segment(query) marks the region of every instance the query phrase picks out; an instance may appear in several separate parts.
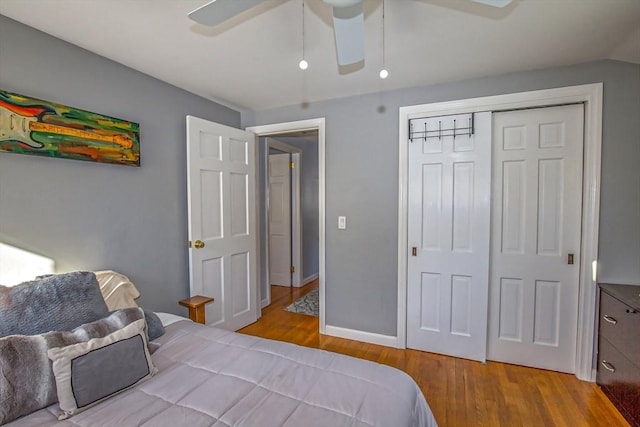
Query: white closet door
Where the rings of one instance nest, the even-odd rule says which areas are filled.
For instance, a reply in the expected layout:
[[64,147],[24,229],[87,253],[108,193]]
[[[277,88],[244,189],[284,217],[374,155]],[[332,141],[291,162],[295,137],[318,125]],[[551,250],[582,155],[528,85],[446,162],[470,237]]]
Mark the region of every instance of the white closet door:
[[490,302],[490,317],[488,358],[493,360],[571,373],[575,370],[581,227],[583,128],[583,105],[575,105],[497,113],[493,116],[493,197]]
[[[489,250],[491,154],[491,113],[475,113],[475,136],[445,136],[441,138],[415,139],[409,145],[408,242],[409,246],[407,304],[407,346],[415,349],[484,361],[486,356],[486,344]],[[453,126],[454,121],[465,124],[469,114],[427,119],[445,129]]]

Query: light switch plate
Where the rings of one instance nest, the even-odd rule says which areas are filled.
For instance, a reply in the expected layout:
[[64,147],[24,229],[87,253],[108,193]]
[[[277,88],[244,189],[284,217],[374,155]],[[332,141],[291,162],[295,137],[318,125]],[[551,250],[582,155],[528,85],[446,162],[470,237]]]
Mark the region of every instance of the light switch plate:
[[338,229],[346,229],[346,216],[338,216]]

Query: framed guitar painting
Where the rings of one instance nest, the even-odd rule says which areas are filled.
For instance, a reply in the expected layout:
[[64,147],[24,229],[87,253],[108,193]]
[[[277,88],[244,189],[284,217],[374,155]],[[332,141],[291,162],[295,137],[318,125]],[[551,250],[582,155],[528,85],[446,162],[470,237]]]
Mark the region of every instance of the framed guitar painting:
[[119,164],[131,166],[140,166],[140,153],[139,124],[83,110],[0,90],[0,152],[5,152]]

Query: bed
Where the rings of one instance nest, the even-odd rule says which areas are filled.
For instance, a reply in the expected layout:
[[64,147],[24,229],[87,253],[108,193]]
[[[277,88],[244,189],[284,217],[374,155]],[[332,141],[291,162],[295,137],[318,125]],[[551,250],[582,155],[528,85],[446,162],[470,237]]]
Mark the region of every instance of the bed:
[[241,334],[203,325],[172,315],[160,315],[165,333],[146,344],[155,350],[150,356],[155,372],[137,384],[65,419],[60,416],[62,404],[55,403],[9,422],[6,426],[182,426],[386,426],[393,427],[437,425],[421,391],[411,377],[395,368],[338,354]]

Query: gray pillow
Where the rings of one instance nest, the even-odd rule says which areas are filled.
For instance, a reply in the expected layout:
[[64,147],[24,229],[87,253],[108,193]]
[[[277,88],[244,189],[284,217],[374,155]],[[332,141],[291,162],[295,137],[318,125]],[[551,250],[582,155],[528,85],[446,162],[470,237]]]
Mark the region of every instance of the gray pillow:
[[143,309],[147,324],[148,328],[147,331],[149,340],[152,341],[161,336],[166,332],[159,317],[154,312]]
[[93,338],[104,337],[136,321],[144,319],[143,311],[139,308],[132,308],[118,311],[103,319],[79,327],[70,332],[51,332],[34,336],[14,335],[0,338],[0,407],[0,425],[55,403],[57,399],[55,381],[50,361],[47,357],[47,349],[66,346],[87,341]]
[[0,337],[11,335],[34,335],[52,331],[68,331],[80,325],[100,319],[108,315],[108,310],[100,291],[99,285],[93,272],[79,272],[68,273],[48,276],[41,279],[23,283],[13,287],[5,287],[0,285]]
[[147,340],[145,319],[140,319],[103,338],[96,338],[86,342],[47,350],[48,357],[52,360],[60,409],[64,412],[59,416],[59,420],[65,419],[133,386],[155,374],[157,370],[154,366],[147,348]]

